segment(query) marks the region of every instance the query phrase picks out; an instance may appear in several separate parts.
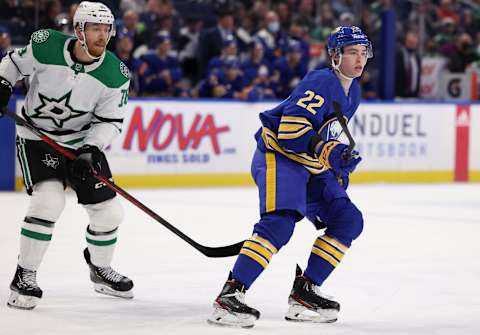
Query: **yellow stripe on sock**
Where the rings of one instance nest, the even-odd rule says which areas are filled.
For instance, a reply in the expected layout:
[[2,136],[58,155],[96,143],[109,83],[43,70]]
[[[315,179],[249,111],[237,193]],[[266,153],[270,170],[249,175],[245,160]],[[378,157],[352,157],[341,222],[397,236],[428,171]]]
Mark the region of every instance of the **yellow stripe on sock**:
[[327,235],[323,235],[323,236],[318,237],[334,246],[338,249],[342,251],[344,254],[348,249],[349,248],[334,238]]
[[243,248],[242,248],[240,252],[240,254],[242,254],[252,259],[258,263],[264,268],[266,268],[268,264],[268,262],[260,256],[254,252],[250,250]]
[[268,249],[261,245],[255,242],[250,241],[246,241],[243,246],[243,247],[247,247],[257,252],[263,256],[269,261],[270,261],[272,256],[272,252]]
[[321,250],[315,246],[312,249],[312,253],[322,258],[328,262],[333,266],[336,267],[339,263],[336,259],[322,250]]
[[317,239],[315,243],[315,245],[332,256],[340,262],[344,255],[344,253],[335,248],[328,243],[320,239]]
[[269,241],[263,238],[256,234],[254,234],[251,239],[260,243],[267,248],[274,254],[276,254],[278,251],[276,247]]

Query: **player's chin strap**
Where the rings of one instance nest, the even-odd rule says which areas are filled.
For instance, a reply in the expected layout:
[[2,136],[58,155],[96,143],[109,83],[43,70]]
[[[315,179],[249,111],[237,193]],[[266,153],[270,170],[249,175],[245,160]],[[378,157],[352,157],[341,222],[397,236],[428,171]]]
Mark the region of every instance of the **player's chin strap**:
[[340,70],[340,66],[342,61],[342,53],[339,53],[338,57],[339,59],[338,64],[335,64],[335,61],[333,57],[331,59],[331,64],[333,69],[338,72],[338,73],[342,78],[347,80],[351,81],[356,78],[354,77],[350,77],[346,75]]

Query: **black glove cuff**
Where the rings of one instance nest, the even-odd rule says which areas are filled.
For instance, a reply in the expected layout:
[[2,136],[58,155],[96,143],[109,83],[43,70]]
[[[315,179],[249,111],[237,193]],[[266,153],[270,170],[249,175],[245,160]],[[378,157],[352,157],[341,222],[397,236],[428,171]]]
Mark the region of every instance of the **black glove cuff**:
[[97,146],[85,144],[78,149],[77,150],[77,155],[79,155],[83,153],[88,153],[97,154],[101,153],[100,149]]

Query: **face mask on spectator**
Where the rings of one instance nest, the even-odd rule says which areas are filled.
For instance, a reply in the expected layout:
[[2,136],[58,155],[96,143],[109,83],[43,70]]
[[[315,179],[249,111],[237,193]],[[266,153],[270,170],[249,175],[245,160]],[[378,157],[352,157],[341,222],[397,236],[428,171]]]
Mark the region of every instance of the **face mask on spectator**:
[[267,28],[270,32],[275,33],[279,31],[280,27],[280,23],[277,21],[273,22],[270,22],[267,26]]

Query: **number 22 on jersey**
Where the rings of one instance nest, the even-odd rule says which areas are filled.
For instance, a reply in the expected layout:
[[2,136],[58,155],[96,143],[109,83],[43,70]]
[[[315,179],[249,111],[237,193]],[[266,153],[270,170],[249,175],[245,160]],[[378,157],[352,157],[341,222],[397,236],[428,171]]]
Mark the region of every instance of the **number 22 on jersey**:
[[310,90],[308,90],[303,93],[308,96],[299,99],[296,105],[297,105],[308,110],[310,112],[315,115],[318,112],[313,108],[321,107],[324,103],[324,98],[321,96]]

